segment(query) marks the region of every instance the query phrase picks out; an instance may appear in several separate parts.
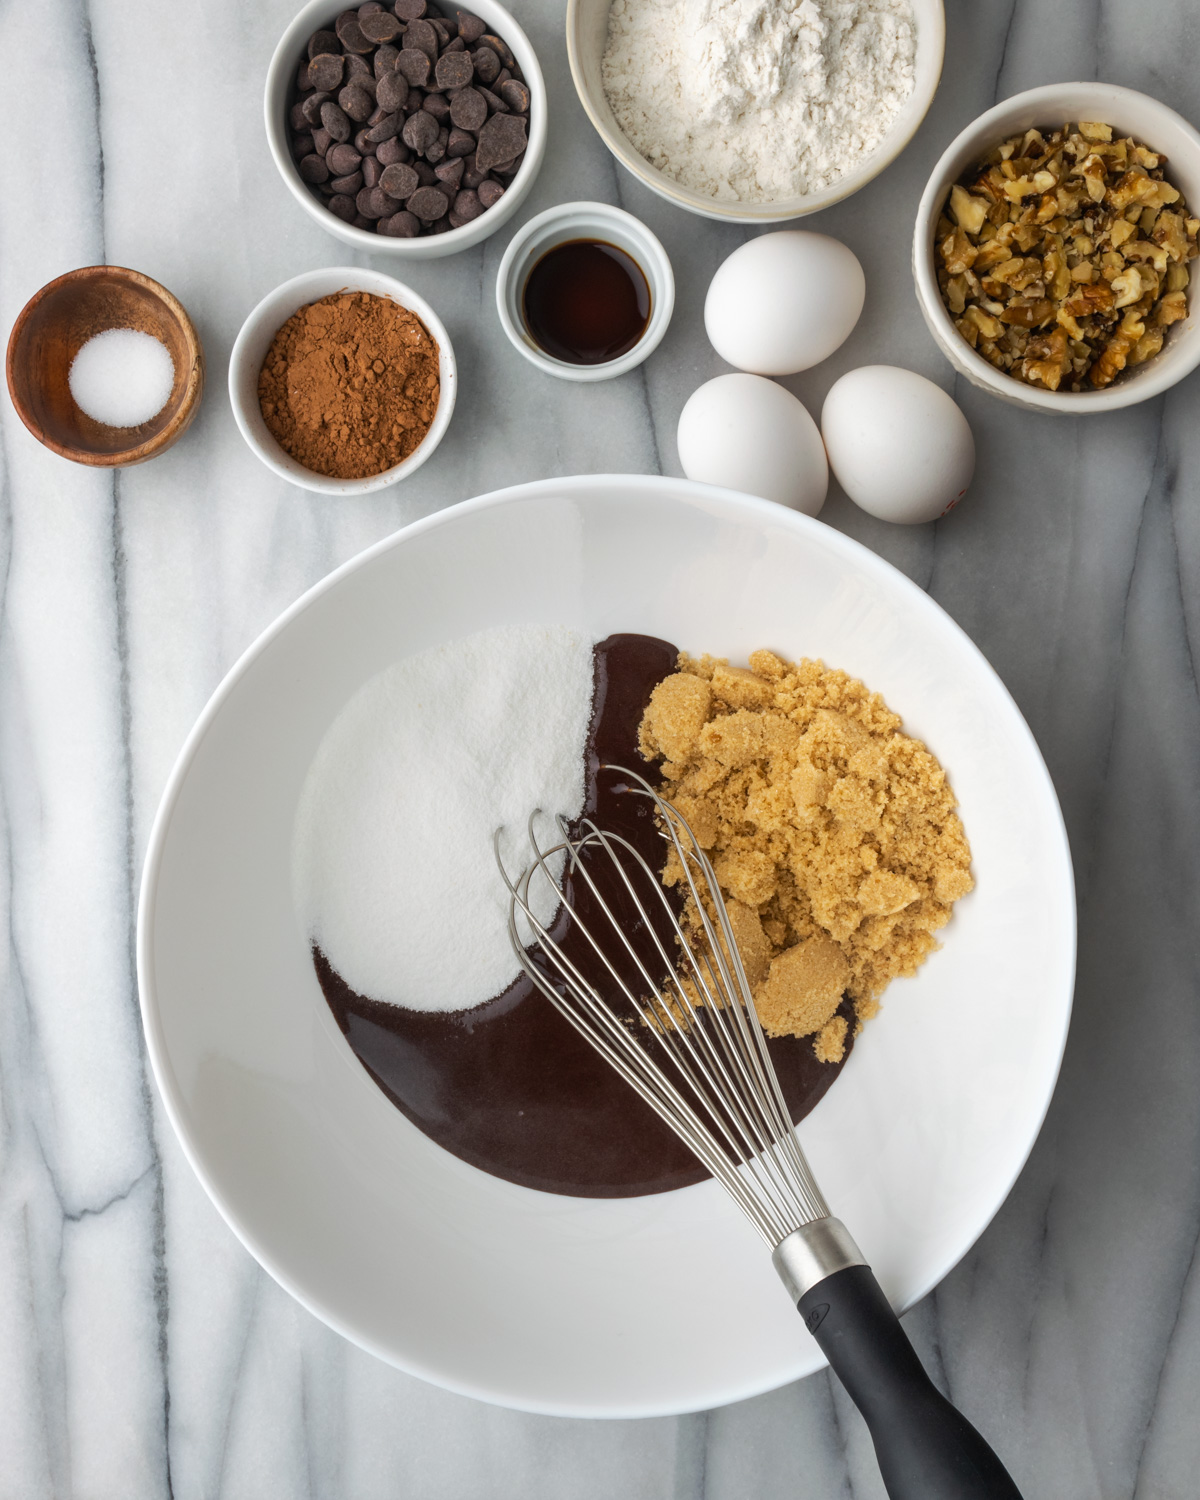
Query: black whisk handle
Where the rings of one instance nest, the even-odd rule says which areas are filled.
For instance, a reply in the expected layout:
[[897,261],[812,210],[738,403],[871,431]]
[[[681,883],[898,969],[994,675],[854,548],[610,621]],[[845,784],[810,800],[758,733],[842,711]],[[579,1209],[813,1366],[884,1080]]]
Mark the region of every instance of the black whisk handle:
[[827,1276],[805,1293],[797,1305],[803,1318],[868,1425],[889,1500],[1021,1500],[1020,1492],[995,1454],[973,1426],[942,1396],[931,1381],[869,1266],[853,1265]]

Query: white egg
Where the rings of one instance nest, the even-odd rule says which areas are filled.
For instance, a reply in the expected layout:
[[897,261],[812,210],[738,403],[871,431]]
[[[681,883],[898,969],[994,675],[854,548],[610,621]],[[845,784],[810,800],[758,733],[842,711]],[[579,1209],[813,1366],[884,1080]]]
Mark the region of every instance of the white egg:
[[815,517],[823,505],[828,485],[828,467],[820,433],[808,412],[796,397],[775,382],[753,374],[734,373],[718,377],[699,387],[687,401],[678,421],[677,438],[680,463],[689,479],[730,488],[778,502]]
[[976,461],[972,431],[960,408],[938,385],[907,369],[877,364],[854,370],[841,377],[828,392],[822,412],[821,425],[829,463],[842,488],[853,502],[874,516],[892,522],[912,524],[935,520],[955,507],[971,482]]
[[711,343],[721,357],[737,368],[762,375],[783,375],[805,370],[827,358],[845,341],[858,321],[864,303],[865,281],[860,262],[849,248],[831,237],[808,231],[790,230],[765,234],[744,244],[723,262],[711,281],[705,304],[705,325]]

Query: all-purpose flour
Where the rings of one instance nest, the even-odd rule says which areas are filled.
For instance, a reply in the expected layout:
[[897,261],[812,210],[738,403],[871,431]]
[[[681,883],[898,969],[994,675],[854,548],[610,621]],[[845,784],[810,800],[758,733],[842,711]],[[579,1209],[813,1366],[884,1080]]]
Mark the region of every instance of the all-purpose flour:
[[603,70],[604,87],[621,129],[648,161],[687,188],[716,199],[760,202],[805,195],[831,185],[868,157],[887,133],[914,85],[915,21],[909,0],[612,0]]
[[[593,642],[566,628],[530,625],[490,629],[406,658],[368,681],[344,708],[322,739],[302,792],[293,839],[297,902],[309,934],[351,988],[367,996],[420,1011],[468,1010],[500,994],[519,972],[508,938],[508,896],[496,866],[491,842],[497,826],[506,826],[505,864],[514,874],[529,862],[526,821],[535,808],[572,818],[581,814],[584,796],[584,753],[593,693]],[[558,902],[542,880],[532,888],[542,921],[551,917]],[[543,843],[557,842],[549,817],[542,824]]]

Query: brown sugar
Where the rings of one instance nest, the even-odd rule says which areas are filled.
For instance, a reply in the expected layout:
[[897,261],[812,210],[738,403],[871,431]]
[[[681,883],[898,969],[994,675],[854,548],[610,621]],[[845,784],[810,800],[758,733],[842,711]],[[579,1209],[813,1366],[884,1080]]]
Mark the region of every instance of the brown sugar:
[[386,298],[362,292],[336,293],[299,309],[277,332],[259,373],[258,396],[264,421],[283,449],[309,470],[332,477],[355,480],[381,473],[405,461],[423,441],[435,417],[440,395],[439,350],[435,341],[415,314]]
[[[924,745],[899,731],[901,719],[860,682],[817,661],[789,662],[764,649],[751,654],[749,671],[716,659],[680,657],[678,671],[656,687],[640,727],[640,747],[647,758],[662,758],[663,794],[684,815],[713,863],[762,1024],[769,1035],[813,1036],[817,1057],[836,1062],[844,1053],[847,1022],[835,1013],[845,993],[853,1000],[858,1027],[878,1010],[878,997],[894,977],[912,975],[937,944],[934,934],[949,920],[954,901],[972,889],[969,847],[944,770]],[[682,877],[673,853],[662,877],[670,885]]]

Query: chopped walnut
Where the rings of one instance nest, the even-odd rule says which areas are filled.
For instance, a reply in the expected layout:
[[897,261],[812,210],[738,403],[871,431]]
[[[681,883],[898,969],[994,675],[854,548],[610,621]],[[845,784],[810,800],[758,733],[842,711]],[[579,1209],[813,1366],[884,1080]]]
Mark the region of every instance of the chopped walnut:
[[1188,262],[1196,257],[1200,219],[1192,217],[1180,193],[1162,174],[1165,157],[1130,138],[1115,138],[1112,127],[1102,122],[1082,122],[1053,130],[1031,129],[1002,143],[960,183],[954,185],[936,227],[937,272],[943,299],[961,336],[995,367],[1038,387],[1075,391],[1106,386],[1126,369],[1143,363],[1161,350],[1169,326],[1187,316]]

